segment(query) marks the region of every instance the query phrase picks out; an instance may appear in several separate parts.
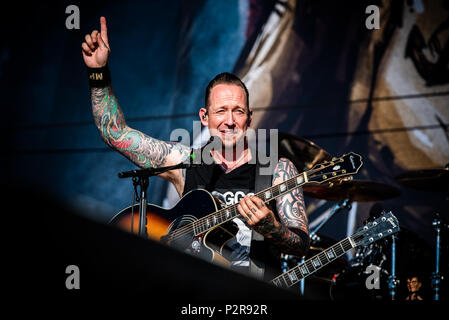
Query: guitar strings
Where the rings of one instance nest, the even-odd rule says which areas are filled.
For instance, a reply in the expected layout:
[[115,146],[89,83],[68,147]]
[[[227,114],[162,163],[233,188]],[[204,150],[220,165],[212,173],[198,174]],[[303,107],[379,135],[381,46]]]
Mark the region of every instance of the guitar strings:
[[[207,224],[204,220],[212,216],[216,215],[220,215],[227,210],[236,212],[237,204],[221,209],[198,220],[194,222],[179,228],[173,231],[167,235],[170,241],[188,234],[193,231],[194,223],[199,228],[206,226],[207,228]],[[290,187],[296,185],[294,181],[300,174],[283,182],[289,184]],[[259,192],[258,194],[263,194],[266,190],[270,189],[279,188],[280,183],[279,185],[268,188]],[[324,168],[320,168],[318,169],[308,171],[314,173]],[[231,218],[235,218],[241,214],[238,214]],[[314,175],[311,175],[310,178],[314,178]],[[227,220],[221,223],[221,224],[225,222],[231,219],[227,219]]]
[[[278,276],[269,281],[276,285],[276,281],[282,279],[287,286],[290,287],[309,276],[323,267],[328,264],[345,254],[348,250],[343,249],[345,246],[344,242],[350,242],[348,237],[333,245],[329,248],[321,252],[292,268],[282,273]],[[330,261],[323,252],[329,251],[331,248],[335,256],[335,258]],[[335,251],[334,246],[335,248],[340,244],[340,248],[343,252],[338,255]],[[318,259],[320,263],[319,267],[314,266],[313,261],[314,259]],[[289,276],[292,272],[296,275],[297,279],[292,281]],[[301,269],[304,265],[308,272],[304,274]],[[322,256],[326,257],[327,262],[323,263],[322,260]],[[291,284],[286,280],[287,278],[291,283]]]
[[[177,238],[182,237],[189,233],[194,232],[194,224],[197,224],[198,227],[202,227],[207,226],[207,222],[203,221],[210,217],[218,214],[222,214],[226,210],[231,210],[235,211],[237,204],[224,208],[206,216],[192,223],[188,224],[173,231],[166,236],[171,241]],[[310,175],[309,179],[312,179],[318,175],[313,174],[317,172],[335,164],[336,163],[331,163],[327,165],[321,165],[322,167],[316,169],[312,169],[308,171]],[[297,186],[295,179],[302,175],[301,174],[289,179],[284,182],[291,187]],[[275,186],[273,186],[259,192],[258,194],[263,194],[266,190],[271,189],[278,188],[278,192],[282,183]],[[239,217],[240,214],[238,214],[232,218]],[[221,224],[231,219],[227,219],[227,220],[220,223]],[[286,193],[293,190],[289,190],[283,193]],[[277,197],[281,196],[283,194],[279,194]]]
[[[350,239],[348,237],[331,246],[331,247],[312,257],[298,265],[281,274],[277,277],[270,281],[274,284],[282,278],[287,287],[291,287],[296,283],[304,279],[338,258],[344,255],[348,251],[353,248]],[[332,251],[334,258],[329,259],[326,254],[326,252]],[[287,277],[293,272],[296,276],[296,280],[291,280],[291,277]],[[317,267],[314,263],[315,259],[319,261],[319,265]],[[308,272],[304,273],[300,269],[305,267]],[[339,255],[337,249],[341,250],[341,253]],[[351,248],[347,249],[348,244]],[[286,280],[290,280],[291,284],[290,283]]]
[[[215,216],[219,215],[223,216],[223,212],[225,212],[228,210],[232,211],[236,211],[237,204],[227,207],[220,210],[202,218],[191,224],[196,224],[198,228],[204,227],[209,228],[208,224],[204,220],[208,219],[211,216]],[[284,184],[288,184],[288,188],[295,187],[299,187],[296,182],[296,179],[301,175],[298,175],[285,181]],[[270,187],[258,193],[259,194],[263,193],[269,189],[277,190],[279,193],[281,184],[274,186]],[[178,230],[179,230],[178,234],[184,235],[182,228],[178,228],[180,229],[174,230],[171,234],[173,235],[169,238],[175,238]],[[314,173],[318,171],[322,170],[328,166],[334,165],[332,164],[313,170],[310,170],[309,173]],[[281,192],[275,197],[271,200],[291,191],[293,190],[288,190],[284,192]],[[317,176],[312,174],[308,179],[312,179]],[[224,221],[217,225],[217,226],[231,219],[231,218]],[[190,230],[185,230],[188,232],[194,231],[192,227]],[[238,214],[232,218],[238,217],[241,214]],[[205,231],[201,232],[202,233]]]
[[[222,224],[230,220],[239,216],[241,214],[235,214],[237,205],[232,205],[234,206],[224,208],[224,209],[218,211],[213,215],[218,215],[219,219],[224,220],[219,224],[217,224],[217,226]],[[171,241],[175,240],[180,237],[182,237],[190,233],[195,233],[193,229],[194,229],[194,223],[190,223],[192,224],[187,225],[176,230],[175,230],[167,235],[168,240]],[[198,229],[206,227],[206,231],[209,227],[209,226],[206,222],[197,220],[195,222]],[[228,219],[224,219],[223,216],[223,212],[228,211],[233,211],[234,215],[230,218]],[[198,233],[200,234],[205,232],[205,231]],[[278,195],[281,196],[282,194]]]
[[[293,280],[291,285],[288,285],[287,281],[283,280],[289,287],[300,281],[313,273],[318,270],[325,266],[321,263],[321,266],[317,268],[314,267],[314,270],[308,273],[305,277],[300,270],[300,266],[306,265],[307,269],[309,269],[306,263],[323,254],[327,251],[338,245],[339,245],[344,249],[342,243],[350,239],[358,241],[354,239],[358,237],[362,234],[365,233],[374,228],[378,226],[373,224],[366,229],[361,228],[361,230],[346,238],[341,240],[327,249],[310,258],[302,263],[290,269],[269,281],[273,283],[277,279],[284,278],[289,272],[295,272],[298,277],[297,270],[301,273],[302,279],[295,282]],[[333,260],[335,260],[339,257],[343,255],[348,251],[358,246],[356,245],[350,249],[345,251],[340,255],[335,257]],[[330,260],[326,265],[331,262]],[[327,261],[328,260],[326,256]],[[352,247],[352,243],[351,246]],[[334,252],[335,255],[335,251]],[[320,261],[321,262],[321,258]]]
[[[166,235],[168,239],[168,241],[172,241],[180,237],[182,237],[194,231],[194,223],[199,227],[207,226],[205,220],[212,216],[219,214],[221,215],[225,210],[236,210],[237,204],[235,204],[229,207],[226,207],[204,217],[203,217],[196,221],[179,228]],[[311,175],[307,178],[312,179],[319,175],[313,175],[317,172],[331,166],[336,164],[332,162],[326,165],[322,164],[321,167],[307,171]],[[284,182],[290,187],[298,186],[294,179],[296,179],[303,174],[300,174],[296,176],[289,179]],[[282,183],[278,184],[278,185],[267,188],[259,192],[258,194],[262,194],[269,189],[273,189],[277,188],[278,192],[280,190],[280,186]],[[232,218],[239,217],[240,214],[238,214]],[[221,223],[221,224],[231,219],[227,219],[227,220]],[[289,190],[284,193],[292,191],[293,190]],[[283,194],[279,194],[277,197],[281,196]]]
[[[223,211],[230,210],[235,210],[236,204],[235,205],[228,207],[222,209],[218,211],[201,218],[194,222],[177,229],[167,235],[170,240],[183,236],[191,232],[195,234],[194,225],[196,223],[198,227],[202,227],[207,226],[206,230],[209,228],[205,220],[212,216],[223,213]],[[344,162],[343,157],[325,164],[319,164],[320,167],[307,171],[310,175],[309,179],[313,179],[316,175],[313,175],[317,172],[334,165],[339,162]],[[297,186],[296,179],[303,174],[298,175],[283,182],[290,186]],[[269,187],[261,191],[257,194],[262,194],[270,189],[278,188],[278,192],[282,183],[275,186]],[[226,219],[226,220],[215,226],[217,226],[231,219]],[[272,200],[282,195],[282,193],[271,199]],[[334,172],[336,173],[339,171],[345,171],[343,170],[338,170]],[[293,190],[289,190],[283,193],[287,193]],[[232,218],[234,218],[240,215],[238,214]],[[358,172],[359,167],[354,174]],[[319,174],[324,176],[324,173]]]

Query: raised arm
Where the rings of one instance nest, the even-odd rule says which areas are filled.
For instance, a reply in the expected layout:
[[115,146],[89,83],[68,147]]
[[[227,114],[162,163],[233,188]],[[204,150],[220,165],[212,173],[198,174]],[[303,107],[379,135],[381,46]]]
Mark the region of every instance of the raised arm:
[[[108,79],[107,61],[111,50],[108,42],[106,22],[105,18],[101,17],[100,21],[101,25],[101,33],[96,30],[86,36],[82,46],[83,59],[91,74],[100,74],[100,77],[93,77],[90,82],[91,84],[91,95],[92,109],[94,120],[102,138],[110,147],[119,152],[138,166],[142,168],[155,168],[163,166],[175,165],[185,160],[190,155],[190,148],[178,143],[165,142],[151,137],[137,130],[130,128],[126,123],[124,115],[113,92],[110,82]],[[184,186],[184,180],[181,170],[171,170],[159,176],[173,182],[179,194],[181,193]],[[99,81],[92,81],[97,78],[102,79]]]
[[[91,95],[93,115],[97,127],[103,140],[112,148],[118,151],[135,164],[142,168],[155,168],[163,166],[175,165],[185,160],[190,155],[190,148],[178,143],[165,142],[151,137],[126,125],[125,117],[110,86],[102,88],[91,88]],[[174,170],[160,175],[161,177],[177,184],[180,172],[179,170]]]

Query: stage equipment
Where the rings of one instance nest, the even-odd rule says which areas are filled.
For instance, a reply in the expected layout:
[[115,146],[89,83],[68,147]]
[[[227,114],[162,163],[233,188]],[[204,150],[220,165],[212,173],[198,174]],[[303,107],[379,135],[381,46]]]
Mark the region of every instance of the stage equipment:
[[388,278],[388,284],[389,292],[391,300],[395,300],[397,296],[397,292],[398,280],[396,276],[396,244],[397,236],[393,235],[391,239],[391,263],[390,274]]
[[425,169],[410,171],[401,174],[395,177],[395,180],[400,184],[407,187],[423,191],[434,192],[444,192],[449,194],[449,168],[438,168],[436,169]]
[[330,201],[339,201],[328,215],[315,229],[310,232],[310,235],[312,242],[316,240],[316,234],[335,214],[344,210],[350,210],[353,201],[362,202],[385,200],[399,196],[400,190],[387,184],[376,182],[361,180],[340,180],[337,182],[332,182],[318,186],[304,186],[303,191],[304,195],[314,198],[327,200]]
[[[401,279],[405,279],[410,273],[418,270],[423,274],[430,274],[432,261],[430,246],[420,237],[415,233],[405,228],[401,228],[399,232],[392,237],[384,240],[378,241],[370,245],[356,248],[353,260],[349,261],[350,267],[339,275],[332,290],[333,297],[337,300],[387,300],[391,299],[398,300],[402,299],[400,287]],[[380,279],[380,289],[376,290],[368,290],[365,285],[365,281],[368,275],[366,272],[368,266],[374,266],[379,269]]]
[[337,259],[351,249],[361,246],[365,246],[373,243],[376,241],[395,234],[399,231],[399,223],[396,217],[390,212],[386,213],[383,213],[382,216],[360,228],[351,236],[344,239],[320,253],[308,259],[304,262],[285,272],[271,281],[275,286],[287,288],[292,286],[315,272],[330,263]]
[[446,220],[442,219],[438,213],[436,213],[432,222],[432,225],[435,231],[435,269],[431,277],[431,285],[433,292],[433,300],[440,300],[440,287],[443,277],[440,271],[441,246],[441,231],[444,230],[448,233],[449,228],[449,224]]
[[350,202],[366,202],[388,200],[399,196],[401,192],[399,189],[388,184],[365,180],[353,180],[349,181],[340,181],[337,183],[331,183],[318,186],[307,186],[303,187],[303,191],[304,195],[314,198],[327,200],[330,201],[340,201],[347,200]]
[[278,151],[279,157],[285,157],[292,161],[296,168],[300,171],[304,171],[310,169],[316,165],[325,161],[331,161],[332,157],[329,153],[314,143],[306,139],[286,133],[278,132]]
[[[198,166],[197,164],[185,163],[179,163],[179,164],[171,166],[157,168],[137,169],[129,171],[119,173],[118,176],[120,178],[132,178],[134,189],[134,194],[137,194],[137,187],[140,186],[140,191],[139,196],[133,198],[133,203],[135,198],[138,199],[139,205],[139,214],[138,233],[140,236],[147,237],[147,226],[148,222],[147,215],[147,191],[149,184],[149,177],[156,176],[169,170],[182,169]],[[134,218],[131,221],[131,230],[134,230],[133,226]],[[134,207],[134,202],[131,206]]]
[[[299,287],[300,295],[310,299],[329,300],[330,298],[329,292],[334,275],[342,272],[349,267],[348,261],[341,257],[339,257],[331,263],[318,270],[305,281],[305,279],[300,280]],[[286,272],[290,269],[317,255],[338,242],[338,241],[319,233],[316,235],[316,239],[309,248],[308,252],[304,257],[300,257],[292,255],[282,254],[281,257],[281,268],[282,272]],[[312,297],[312,292],[314,296]]]
[[[426,192],[440,192],[444,193],[445,201],[449,201],[449,164],[447,164],[445,168],[424,169],[409,171],[403,173],[395,177],[396,181],[403,186]],[[441,233],[442,227],[445,231],[448,227],[448,224],[440,218],[439,213],[435,213],[432,225],[435,231],[435,268],[431,278],[431,285],[433,292],[433,300],[440,300],[440,288],[442,277],[440,270],[440,263]]]

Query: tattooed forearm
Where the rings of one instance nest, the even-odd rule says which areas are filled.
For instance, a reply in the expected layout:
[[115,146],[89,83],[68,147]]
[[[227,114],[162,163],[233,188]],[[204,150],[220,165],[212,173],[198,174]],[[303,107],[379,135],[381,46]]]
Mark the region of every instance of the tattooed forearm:
[[[268,215],[260,220],[253,228],[278,247],[282,252],[299,256],[305,255],[308,249],[309,245],[309,241],[308,234],[302,233],[297,229],[293,230],[289,229],[286,225],[277,223],[276,224],[272,216]],[[300,233],[302,236],[301,238]]]
[[111,147],[124,155],[138,166],[144,168],[155,167],[159,167],[166,164],[169,154],[180,161],[184,161],[189,155],[191,149],[181,144],[164,142],[148,136],[127,126],[123,113],[113,92],[111,87],[103,88],[92,88],[91,93],[92,107],[95,123],[104,141]]
[[[307,233],[308,233],[308,225],[307,216],[305,210],[304,200],[301,188],[298,188],[281,197],[276,200],[276,207],[281,221],[287,226],[291,228],[299,229]],[[281,158],[278,163],[273,176],[273,185],[280,183],[299,174],[292,162],[285,158]]]
[[[301,188],[292,191],[276,200],[276,208],[280,219],[282,223],[281,228],[277,230],[277,232],[272,234],[272,241],[276,242],[280,247],[284,249],[286,253],[299,253],[303,254],[308,248],[308,237],[305,241],[299,234],[305,235],[309,235],[307,216],[305,210],[304,200]],[[273,178],[273,185],[281,183],[299,174],[292,162],[285,158],[281,158],[276,166]],[[303,233],[299,232],[300,229]]]
[[294,232],[284,225],[280,225],[280,227],[274,231],[274,229],[265,236],[283,252],[288,254],[292,254],[298,256],[302,256],[306,254],[309,247],[309,241],[308,237],[302,237],[297,233]]

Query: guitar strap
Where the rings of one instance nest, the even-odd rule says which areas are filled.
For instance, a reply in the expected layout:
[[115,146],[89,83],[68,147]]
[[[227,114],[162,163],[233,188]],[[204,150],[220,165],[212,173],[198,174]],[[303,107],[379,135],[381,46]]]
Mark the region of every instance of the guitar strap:
[[[266,274],[267,266],[268,253],[270,250],[268,243],[264,241],[264,237],[256,231],[252,230],[251,244],[249,258],[249,272],[252,276],[262,280],[265,277],[274,277]],[[270,174],[261,174],[261,171],[266,172],[270,164],[269,160],[266,164],[261,164],[259,161],[258,151],[261,147],[261,140],[257,142],[255,151],[253,144],[250,144],[251,151],[253,155],[256,155],[256,171],[254,191],[256,193],[272,186],[272,178],[273,172]],[[270,153],[268,149],[270,144],[269,139],[263,140],[265,153]],[[201,159],[201,155],[196,156],[198,152],[202,152],[202,148],[201,148],[191,150],[195,155],[194,159]],[[274,171],[274,165],[271,171]],[[210,143],[211,139],[207,142]]]
[[[267,243],[264,241],[264,237],[259,233],[253,230],[252,231],[251,243],[250,252],[250,258],[249,271],[251,275],[259,279],[263,280],[266,267],[265,263],[267,251],[266,247]],[[257,161],[256,162],[255,190],[255,194],[263,190],[272,186],[272,177],[273,173],[261,175],[261,169],[268,167],[270,163],[264,164],[259,163],[259,157],[256,156]],[[258,155],[259,146],[253,154]],[[264,141],[268,146],[270,141]],[[258,141],[258,147],[260,142]]]

